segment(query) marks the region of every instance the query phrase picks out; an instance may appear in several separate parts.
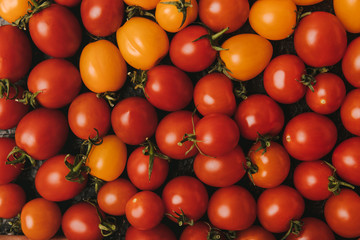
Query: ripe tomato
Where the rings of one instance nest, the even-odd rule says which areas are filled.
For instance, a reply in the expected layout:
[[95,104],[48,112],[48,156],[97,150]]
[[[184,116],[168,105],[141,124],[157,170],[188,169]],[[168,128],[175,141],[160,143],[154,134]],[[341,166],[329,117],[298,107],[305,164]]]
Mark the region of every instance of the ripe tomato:
[[4,218],[7,219],[12,218],[19,214],[26,201],[26,195],[24,190],[18,185],[14,183],[7,183],[9,184],[4,184],[0,185],[0,218]]
[[169,48],[169,40],[165,31],[154,21],[141,17],[133,17],[122,25],[116,32],[116,40],[121,53],[127,63],[136,69],[147,70],[155,66],[167,55]]
[[130,6],[138,6],[145,10],[151,10],[155,9],[155,8],[157,4],[160,0],[124,0],[125,3]]
[[23,168],[23,164],[18,164],[14,165],[6,164],[8,155],[11,151],[16,145],[14,139],[12,138],[1,137],[0,140],[0,185],[9,183],[16,179],[20,174],[21,173]]
[[78,5],[79,5],[82,0],[54,0],[54,2],[59,3],[57,4],[63,5],[67,7],[74,7]]
[[[211,73],[206,75],[199,79],[195,86],[194,91],[193,97],[194,103],[198,111],[204,116],[213,113],[221,113],[230,116],[234,114],[236,107],[236,101],[235,96],[233,92],[233,84],[231,80],[223,74],[219,73]],[[221,92],[218,90],[221,89]]]
[[302,197],[295,189],[285,185],[280,185],[280,186],[273,188],[266,189],[264,192],[262,192],[258,199],[257,206],[257,210],[258,218],[262,226],[267,230],[274,233],[286,232],[289,229],[291,220],[299,220],[303,214],[305,207],[304,199]]
[[190,225],[185,227],[180,236],[179,240],[204,240],[213,239],[224,240],[226,239],[224,235],[219,230],[215,229],[213,229],[211,225],[209,223],[202,221],[198,221],[191,226]]
[[288,235],[290,236],[285,239],[288,240],[298,240],[306,239],[327,240],[335,240],[335,238],[334,234],[331,230],[328,225],[321,220],[313,217],[307,217],[300,220],[302,224],[300,233],[298,235],[292,234]]
[[337,17],[342,23],[347,31],[351,33],[359,33],[360,31],[360,23],[359,25],[360,18],[358,14],[356,14],[357,11],[360,7],[360,2],[358,1],[347,0],[343,1],[335,0],[333,2],[333,6],[335,13]]
[[108,91],[116,91],[120,89],[124,84],[126,80],[127,74],[127,67],[125,62],[120,52],[116,46],[111,42],[105,39],[92,42],[87,44],[82,50],[80,58],[79,67],[82,79],[86,87],[90,90],[96,93],[100,93]]
[[316,11],[301,19],[294,33],[294,44],[297,55],[309,66],[316,67],[332,66],[341,60],[345,52],[347,45],[347,38],[345,29],[340,21],[332,14],[328,12]]
[[265,240],[263,239],[270,240],[275,240],[275,238],[273,234],[266,230],[262,227],[257,225],[254,225],[249,228],[245,230],[239,231],[237,232],[236,239],[234,240]]
[[131,226],[126,230],[125,240],[172,240],[176,240],[177,239],[175,235],[172,231],[167,225],[160,223],[159,225],[149,230],[139,230]]
[[155,9],[155,16],[156,20],[161,27],[168,32],[177,32],[181,30],[190,24],[195,21],[198,15],[198,4],[196,0],[188,0],[190,1],[182,0],[170,0],[170,4],[168,0],[160,0],[157,5]]
[[342,60],[342,71],[347,81],[353,86],[359,89],[360,85],[360,67],[359,67],[357,62],[360,56],[360,37],[358,37],[353,40],[350,43],[347,48],[344,56]]
[[242,27],[245,23],[248,18],[249,14],[249,4],[248,0],[200,0],[199,3],[199,16],[200,20],[214,32],[218,32],[228,27],[229,27],[228,33],[234,32]]
[[299,160],[308,161],[316,160],[320,159],[330,152],[335,145],[337,138],[337,129],[332,120],[322,115],[311,112],[305,112],[307,113],[302,113],[292,118],[285,127],[283,135],[283,144],[285,148],[291,156]]
[[19,18],[25,15],[29,9],[29,3],[32,1],[26,0],[15,0],[17,1],[11,0],[4,0],[0,2],[0,16],[9,23],[12,23]]
[[43,240],[50,239],[56,234],[60,227],[62,215],[59,206],[55,203],[51,201],[41,198],[35,198],[35,199],[28,201],[22,208],[20,217],[21,221],[21,229],[24,234],[27,238],[32,239]]
[[232,77],[238,80],[242,81],[246,81],[251,79],[255,77],[261,73],[265,68],[268,64],[272,56],[273,52],[273,48],[270,42],[266,39],[256,34],[248,34],[244,33],[233,36],[229,38],[223,43],[221,47],[228,50],[220,50],[220,58],[224,63],[227,69],[227,73]]
[[237,107],[234,118],[240,130],[241,136],[249,140],[256,140],[258,134],[275,136],[280,133],[284,125],[284,115],[283,111],[277,103],[269,97],[263,94],[253,94],[248,97],[240,103]]
[[355,135],[360,136],[360,102],[358,101],[360,96],[360,89],[354,89],[347,93],[347,94],[340,108],[340,114],[343,125],[346,129],[346,130]]
[[249,228],[254,222],[256,218],[256,204],[255,200],[248,190],[240,186],[236,185],[231,186],[217,189],[210,198],[207,212],[211,224],[218,228],[226,230],[234,231],[243,230]]
[[50,108],[61,108],[69,104],[79,93],[82,85],[81,77],[78,69],[70,62],[66,60],[53,58],[45,60],[36,65],[30,72],[27,82],[28,90],[34,94],[40,92],[36,98],[43,107]]
[[307,5],[311,5],[324,1],[322,0],[293,0],[297,6],[298,5],[304,6]]

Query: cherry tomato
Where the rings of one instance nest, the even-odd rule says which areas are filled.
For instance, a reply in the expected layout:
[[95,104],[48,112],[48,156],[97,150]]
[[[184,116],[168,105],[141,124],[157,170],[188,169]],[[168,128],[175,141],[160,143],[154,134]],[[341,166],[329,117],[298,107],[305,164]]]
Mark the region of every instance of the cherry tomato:
[[214,192],[210,199],[207,213],[211,224],[220,229],[235,231],[242,230],[249,228],[254,222],[256,218],[256,204],[255,200],[248,190],[240,186],[236,185],[233,185],[228,187],[220,188]]
[[249,14],[249,0],[200,0],[199,3],[199,16],[200,20],[214,32],[219,32],[229,26],[227,33],[231,33],[241,28],[245,23],[248,18]]
[[348,0],[343,1],[335,0],[333,2],[333,6],[335,13],[337,17],[342,23],[347,31],[351,33],[359,33],[360,31],[360,23],[359,25],[360,18],[358,14],[356,14],[356,10],[360,8],[360,2],[356,1]]
[[273,234],[266,230],[262,227],[257,225],[254,225],[249,228],[245,230],[239,231],[237,232],[236,239],[234,240],[265,240],[263,239],[270,240],[275,240],[275,238]]
[[74,7],[80,4],[82,0],[54,0],[54,2],[59,3],[57,4],[63,5],[67,7]]
[[322,115],[311,112],[305,112],[307,113],[302,113],[292,118],[285,127],[283,135],[283,144],[285,148],[291,156],[299,160],[306,161],[317,160],[322,158],[332,150],[335,145],[337,138],[337,129],[332,120]]
[[169,40],[166,33],[158,24],[151,20],[141,17],[133,17],[122,25],[116,32],[116,40],[121,53],[127,63],[136,69],[147,70],[155,66],[167,55],[169,48]]
[[8,155],[11,151],[16,145],[15,141],[13,138],[1,137],[0,140],[0,185],[9,183],[16,179],[20,174],[21,173],[23,168],[23,164],[18,164],[14,165],[6,164]]
[[354,89],[347,93],[347,94],[340,108],[340,114],[343,125],[346,129],[346,130],[355,135],[360,136],[360,102],[358,101],[360,96],[360,89]]
[[322,0],[293,0],[297,6],[298,5],[304,6],[307,5],[311,5],[324,1]]
[[135,240],[133,239],[140,240],[175,240],[177,239],[175,235],[171,229],[164,224],[160,223],[159,225],[149,230],[139,230],[131,226],[126,230],[125,240]]
[[9,23],[12,23],[19,18],[25,15],[29,9],[29,3],[32,1],[26,0],[4,0],[0,2],[0,16]]
[[126,80],[127,72],[127,67],[125,62],[120,52],[116,46],[111,42],[105,39],[92,42],[87,44],[83,49],[81,53],[79,67],[82,79],[86,87],[90,90],[96,93],[111,91],[116,91],[120,89],[124,84]]
[[347,81],[353,86],[359,89],[360,85],[360,68],[357,63],[358,60],[360,56],[360,37],[358,37],[353,40],[350,43],[347,48],[344,56],[342,60],[342,71]]
[[20,217],[21,221],[21,229],[24,234],[27,238],[32,239],[43,240],[50,239],[56,234],[60,227],[62,215],[59,206],[55,203],[51,201],[41,198],[35,198],[35,199],[28,201],[22,208]]
[[290,236],[285,239],[288,240],[298,240],[307,239],[328,240],[335,240],[335,237],[328,225],[321,220],[313,217],[307,217],[300,220],[302,223],[301,230],[299,234],[298,235],[292,234],[288,235]]
[[7,183],[9,184],[4,184],[0,185],[0,218],[5,218],[7,219],[12,218],[19,214],[26,201],[26,195],[24,190],[18,185],[14,183]]
[[125,3],[130,6],[138,6],[145,10],[151,10],[155,9],[155,8],[157,4],[160,0],[124,0]]
[[115,133],[124,143],[132,145],[136,145],[140,144],[144,142],[154,134],[157,126],[158,120],[157,114],[154,107],[145,99],[140,97],[129,97],[118,102],[113,109],[111,113],[111,124],[113,129]]
[[347,45],[347,38],[345,29],[340,21],[332,14],[328,12],[316,11],[301,19],[294,33],[294,44],[297,55],[309,66],[316,67],[332,66],[341,60],[344,55]]
[[185,227],[180,236],[179,240],[208,240],[209,238],[221,240],[226,240],[225,236],[221,232],[216,229],[212,228],[212,227],[209,223],[202,221],[198,221],[191,226],[190,225]]
[[229,75],[234,78],[241,81],[246,81],[254,78],[262,72],[268,64],[272,56],[273,52],[273,48],[270,42],[266,39],[256,34],[251,34],[244,33],[233,36],[229,38],[223,43],[221,47],[228,50],[220,50],[220,57],[223,62],[228,70],[226,70]]

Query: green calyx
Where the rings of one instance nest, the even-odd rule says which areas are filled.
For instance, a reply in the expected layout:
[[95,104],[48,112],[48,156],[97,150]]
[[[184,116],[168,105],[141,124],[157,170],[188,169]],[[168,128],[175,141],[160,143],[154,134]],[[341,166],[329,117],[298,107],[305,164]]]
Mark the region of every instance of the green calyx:
[[24,104],[25,105],[29,105],[33,108],[36,108],[38,104],[36,97],[43,91],[38,91],[34,93],[29,92],[31,91],[25,90],[22,95],[22,98],[17,98],[16,101]]
[[27,25],[31,17],[35,14],[48,7],[52,4],[50,1],[44,0],[38,2],[35,0],[31,0],[31,2],[29,1],[28,3],[29,5],[27,13],[23,16],[19,18],[12,23],[13,26],[17,26],[20,29],[25,30],[27,29]]
[[14,165],[19,163],[24,164],[28,161],[30,162],[32,166],[35,166],[35,162],[36,160],[28,154],[22,149],[16,146],[12,149],[12,150],[8,155],[6,164]]
[[223,48],[218,45],[217,40],[230,28],[229,27],[225,28],[219,32],[214,34],[211,34],[209,30],[209,33],[202,36],[192,41],[194,42],[198,41],[202,39],[208,39],[210,42],[211,46],[215,51],[219,51],[228,50]]
[[290,225],[289,229],[285,235],[280,239],[282,240],[286,240],[289,235],[290,237],[290,234],[293,234],[297,236],[299,235],[302,229],[303,223],[302,221],[298,220],[290,220]]
[[168,216],[171,218],[175,219],[177,222],[179,226],[188,225],[193,226],[194,224],[194,220],[187,217],[182,209],[180,208],[181,213],[179,213],[175,211],[173,211],[173,214],[167,213],[164,214]]
[[[12,83],[7,79],[0,79],[0,98],[4,98],[2,97],[6,96],[6,100],[12,100],[16,98],[18,94],[18,89],[16,85]],[[14,96],[10,98],[9,96],[11,87],[13,87],[15,91],[15,95]]]

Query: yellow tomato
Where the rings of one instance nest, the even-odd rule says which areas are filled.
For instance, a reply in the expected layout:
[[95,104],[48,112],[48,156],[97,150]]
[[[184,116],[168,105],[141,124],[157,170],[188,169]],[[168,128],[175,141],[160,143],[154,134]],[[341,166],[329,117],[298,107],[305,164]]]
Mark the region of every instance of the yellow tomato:
[[121,53],[127,63],[136,69],[147,70],[159,63],[168,52],[169,48],[169,40],[165,31],[155,22],[142,17],[133,17],[117,30],[116,35],[117,43]]
[[264,37],[270,40],[281,40],[286,38],[293,33],[294,29],[296,25],[297,17],[297,8],[295,4],[292,0],[257,0],[252,6],[250,10],[249,17],[249,21],[251,26],[255,32]]
[[270,42],[266,39],[256,34],[243,33],[245,34],[239,34],[231,37],[224,42],[221,47],[228,50],[220,50],[220,57],[226,66],[228,74],[232,77],[238,80],[242,81],[246,81],[251,79],[255,77],[261,73],[265,68],[268,64],[272,56],[273,52],[273,48]]
[[296,5],[300,5],[304,6],[307,5],[311,5],[324,1],[322,0],[293,0]]
[[342,23],[347,31],[353,33],[359,33],[360,31],[360,0],[333,0],[333,5],[335,13],[335,14]]
[[98,93],[109,91],[116,91],[120,89],[124,84],[127,76],[127,67],[125,62],[118,48],[114,44],[107,40],[100,40],[88,44],[83,48],[80,59],[79,67],[82,79],[86,87],[93,92]]
[[9,23],[11,23],[18,19],[26,14],[29,9],[30,11],[29,4],[30,0],[0,0],[0,17],[1,17]]
[[125,168],[127,157],[127,149],[125,143],[122,141],[115,135],[108,135],[103,138],[103,142],[99,145],[93,145],[88,157],[86,164],[91,170],[90,174],[96,177],[105,181],[112,181],[118,178],[123,172]]
[[150,10],[155,9],[155,8],[157,4],[160,0],[124,0],[124,1],[127,5],[134,6],[138,6],[145,10]]
[[[158,23],[165,31],[170,32],[177,32],[184,28],[196,20],[198,13],[198,5],[196,0],[160,0],[156,7],[155,14],[155,18]],[[183,9],[186,13],[186,14],[182,11]],[[169,2],[173,3],[175,4],[170,4]]]

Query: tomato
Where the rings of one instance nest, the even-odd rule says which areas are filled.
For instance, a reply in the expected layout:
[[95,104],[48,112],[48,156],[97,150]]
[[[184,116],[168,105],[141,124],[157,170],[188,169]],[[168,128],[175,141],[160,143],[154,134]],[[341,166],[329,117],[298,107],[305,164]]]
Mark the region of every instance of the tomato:
[[324,1],[322,0],[292,0],[296,3],[294,4],[300,5],[304,5],[302,6],[307,5],[311,5]]
[[161,119],[156,130],[155,135],[157,145],[160,151],[164,154],[171,158],[180,160],[184,159],[189,158],[196,155],[198,151],[195,147],[191,149],[192,143],[190,142],[184,142],[180,147],[178,143],[183,139],[183,138],[186,133],[191,133],[193,130],[193,124],[196,124],[200,118],[195,114],[189,111],[183,110],[172,112]]
[[315,76],[316,84],[312,87],[314,88],[314,92],[307,88],[306,96],[305,97],[307,105],[315,112],[322,114],[331,114],[339,109],[345,97],[346,93],[346,88],[344,83],[342,79],[338,76],[334,74],[330,73],[322,73]]
[[[11,82],[15,82],[19,80],[25,76],[28,72],[31,66],[32,60],[32,50],[30,42],[26,34],[21,30],[14,26],[8,25],[0,26],[0,79],[7,79]],[[4,2],[11,2],[9,1],[2,1],[0,4],[4,4]]]
[[297,102],[305,96],[306,90],[306,86],[300,82],[305,73],[305,64],[298,56],[290,54],[284,54],[273,58],[265,69],[263,77],[263,81],[264,87],[267,93],[271,98],[280,103],[287,104],[291,104]]
[[35,199],[28,201],[22,208],[20,217],[21,221],[21,229],[25,236],[30,239],[43,240],[50,239],[56,234],[60,227],[62,215],[59,206],[55,203],[42,198],[35,198]]
[[[201,218],[206,212],[208,205],[208,195],[207,191],[205,187],[200,181],[193,177],[187,176],[179,176],[170,180],[165,186],[162,192],[162,199],[165,205],[165,212],[172,215],[173,217],[167,215],[170,219],[174,221],[178,220],[179,224],[187,224],[187,220],[191,222],[194,222]],[[177,214],[181,215],[183,212],[185,216],[185,221],[181,216],[179,220],[174,218],[177,217]]]
[[160,0],[124,0],[125,3],[130,6],[138,6],[145,10],[151,10],[155,9],[155,8],[157,4]]
[[240,186],[236,185],[231,186],[217,189],[213,194],[210,199],[207,213],[211,224],[220,229],[235,231],[242,230],[249,228],[254,222],[256,218],[256,204],[255,200],[248,190]]
[[360,168],[360,155],[357,150],[360,145],[360,137],[350,137],[339,144],[335,148],[332,154],[332,163],[336,170],[337,175],[347,182],[354,185],[360,186],[360,177],[358,173]]
[[136,145],[140,144],[144,142],[154,134],[157,126],[158,120],[157,114],[154,108],[146,99],[139,97],[129,97],[118,102],[113,109],[111,113],[111,124],[113,129],[115,133],[124,143],[132,145]]
[[359,22],[360,20],[359,15],[356,14],[356,10],[360,8],[360,2],[356,1],[348,0],[343,1],[335,0],[333,2],[333,6],[335,13],[337,17],[342,23],[347,31],[351,33],[359,33],[360,31],[360,26]]
[[62,220],[61,224],[62,230],[64,234],[67,239],[90,240],[97,240],[102,239],[102,235],[99,227],[100,219],[96,207],[89,203],[85,202],[81,202],[74,204],[67,209],[64,214]]
[[136,228],[140,230],[149,230],[157,226],[161,221],[163,217],[165,212],[165,208],[161,198],[155,193],[151,191],[142,191],[137,193],[130,198],[126,204],[125,209],[126,217],[130,224]]
[[328,199],[325,204],[324,210],[325,220],[329,226],[334,232],[342,237],[349,238],[355,238],[360,236],[360,215],[358,214],[360,211],[360,198],[357,193],[351,190],[347,189],[343,189],[339,195],[335,195]]
[[177,239],[175,235],[172,231],[167,225],[160,223],[159,225],[149,230],[139,230],[131,226],[126,230],[125,239],[126,240],[135,240],[133,239],[140,240],[175,240]]
[[26,195],[24,190],[18,185],[14,183],[10,183],[6,184],[0,185],[0,218],[5,218],[7,219],[12,218],[19,214],[26,201]]
[[[37,172],[35,176],[35,186],[38,193],[44,198],[51,201],[64,201],[69,200],[73,198],[77,195],[85,188],[87,181],[87,176],[84,174],[85,181],[81,182],[83,183],[68,181],[65,177],[69,172],[69,170],[65,164],[64,160],[66,155],[58,155],[53,157],[46,160],[40,167]],[[74,158],[75,157],[71,156],[66,159],[73,164]]]
[[126,80],[127,74],[127,67],[125,62],[120,52],[116,46],[111,42],[107,40],[99,40],[94,42],[88,43],[82,50],[80,57],[79,67],[81,76],[84,83],[87,88],[92,91],[96,93],[111,91],[116,91],[120,89],[124,84]]
[[[230,116],[234,114],[236,107],[236,100],[235,96],[233,92],[233,84],[231,80],[223,74],[219,73],[211,73],[206,75],[199,79],[195,86],[194,91],[193,97],[194,103],[198,111],[204,116],[208,114],[215,113],[221,113]],[[220,93],[219,89],[222,89]]]
[[1,137],[0,140],[0,185],[9,183],[16,179],[20,174],[21,173],[23,168],[23,164],[19,164],[13,165],[6,164],[8,155],[15,146],[16,146],[15,141],[13,138]]
[[120,0],[113,1],[109,0],[98,1],[94,0],[81,0],[80,10],[82,22],[86,30],[90,33],[96,36],[106,37],[110,35],[115,32],[121,25],[125,14],[124,9],[124,1]]
[[322,158],[332,150],[337,140],[337,129],[333,121],[322,115],[311,112],[306,112],[298,115],[289,120],[289,121],[285,127],[282,140],[285,148],[291,156],[299,160],[306,161],[317,160]]
[[119,138],[115,135],[107,135],[102,138],[102,143],[99,145],[94,145],[89,153],[86,165],[91,169],[90,173],[91,175],[106,181],[112,181],[116,179],[121,175],[125,168],[127,157],[127,149],[125,143]]
[[[111,112],[110,108],[104,99],[97,97],[95,93],[90,92],[86,92],[77,96],[71,103],[68,110],[68,120],[71,131],[78,137],[82,139],[86,139],[95,137],[97,133],[101,137],[107,134],[110,128],[111,124]],[[96,128],[97,132],[94,130]]]
[[199,16],[200,20],[214,32],[218,32],[227,27],[229,27],[228,33],[234,32],[242,27],[245,23],[248,18],[249,14],[249,4],[248,0],[200,0],[199,3]]
[[36,98],[40,104],[44,107],[49,108],[61,108],[67,105],[77,96],[80,91],[82,84],[81,77],[78,69],[70,62],[66,60],[62,59],[48,59],[41,62],[34,67],[31,71],[28,78],[27,83],[28,88],[30,92],[34,93],[40,92]]
[[358,60],[360,56],[360,37],[358,37],[353,40],[350,43],[347,48],[344,56],[342,60],[342,71],[344,75],[346,80],[353,86],[359,89],[360,85],[360,68],[357,63]]
[[136,187],[128,180],[124,178],[117,178],[119,179],[105,183],[100,189],[97,195],[97,200],[99,207],[102,211],[111,215],[118,216],[125,215],[125,207],[127,202],[131,197],[137,193]]
[[221,47],[228,50],[220,50],[220,58],[224,63],[227,69],[227,73],[232,77],[238,80],[242,81],[246,81],[254,78],[262,72],[268,64],[272,56],[273,52],[273,48],[270,42],[266,39],[256,34],[251,34],[244,33],[233,36],[229,38],[223,43]]
[[170,0],[170,4],[168,0],[160,0],[157,5],[155,9],[155,18],[158,23],[165,31],[170,32],[177,32],[181,30],[190,24],[195,21],[198,15],[198,4],[196,0]]
[[214,158],[198,153],[194,160],[193,166],[194,172],[199,180],[206,184],[210,186],[217,187],[224,187],[232,185],[239,181],[245,175],[245,171],[244,167],[246,162],[244,154],[242,149],[240,146],[236,146],[232,151],[227,154]]
[[265,239],[270,240],[275,240],[275,239],[274,235],[260,226],[256,225],[254,225],[249,228],[245,230],[239,231],[237,232],[236,239],[234,240],[261,240]]
[[[73,56],[79,48],[82,40],[82,30],[79,22],[72,12],[67,8],[61,5],[53,4],[52,5],[33,15],[29,21],[29,30],[32,40],[39,49],[46,54],[52,57],[65,58]],[[68,26],[65,29],[64,26]]]
[[149,166],[150,156],[143,153],[145,147],[139,147],[132,151],[128,159],[126,168],[128,176],[130,180],[138,189],[145,190],[154,190],[160,187],[165,181],[168,175],[169,169],[169,165],[168,161],[159,157],[155,155],[153,160],[151,172],[151,176],[149,176]]
[[[166,111],[175,111],[180,110],[184,108],[191,102],[193,93],[193,84],[189,76],[185,73],[179,69],[171,65],[158,65],[154,67],[147,71],[146,76],[146,81],[144,89],[145,96],[150,103],[157,108]],[[169,76],[171,76],[171,81],[169,81]]]
[[345,29],[340,21],[331,13],[320,11],[316,11],[301,19],[294,33],[294,44],[297,55],[309,66],[316,67],[332,66],[341,60],[344,55],[347,45],[347,38]]
[[12,23],[19,18],[25,15],[29,9],[29,3],[32,1],[26,0],[15,0],[17,1],[11,0],[2,0],[0,4],[0,16],[9,23]]
[[299,220],[303,214],[305,207],[304,199],[302,197],[296,190],[288,186],[284,185],[280,185],[280,186],[273,188],[266,189],[264,192],[262,192],[258,199],[257,206],[257,210],[258,218],[262,226],[267,230],[274,233],[286,232],[289,229],[291,220]]
[[241,136],[249,140],[256,140],[258,134],[275,136],[280,133],[284,125],[284,115],[283,111],[277,103],[269,97],[263,94],[252,94],[240,103],[237,107],[234,118],[240,130]]
[[297,8],[293,0],[263,0],[261,1],[257,1],[251,6],[249,14],[249,21],[252,28],[256,32],[260,35],[270,40],[281,40],[286,38],[290,36],[293,32],[296,25],[297,17]]
[[300,220],[302,224],[300,233],[298,235],[294,234],[290,234],[286,239],[287,240],[298,240],[307,239],[328,240],[335,240],[335,237],[328,225],[321,220],[313,217],[307,217]]
[[127,63],[136,69],[147,70],[155,66],[167,55],[169,48],[169,40],[166,33],[158,24],[151,20],[141,17],[133,17],[122,25],[116,32],[116,40],[121,53]]
[[346,130],[355,135],[360,136],[360,103],[358,100],[360,96],[360,89],[354,89],[347,93],[347,94],[340,108],[340,114],[342,123]]
[[58,4],[63,5],[67,7],[74,7],[80,4],[82,0],[54,0],[54,2],[56,2]]
[[185,227],[180,236],[179,240],[204,240],[213,239],[224,240],[226,239],[224,235],[219,230],[215,229],[213,229],[211,225],[209,223],[202,221],[198,221],[191,226],[190,225]]

